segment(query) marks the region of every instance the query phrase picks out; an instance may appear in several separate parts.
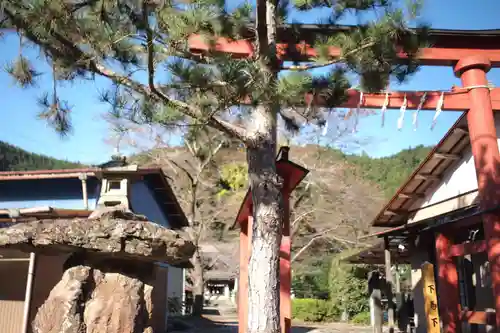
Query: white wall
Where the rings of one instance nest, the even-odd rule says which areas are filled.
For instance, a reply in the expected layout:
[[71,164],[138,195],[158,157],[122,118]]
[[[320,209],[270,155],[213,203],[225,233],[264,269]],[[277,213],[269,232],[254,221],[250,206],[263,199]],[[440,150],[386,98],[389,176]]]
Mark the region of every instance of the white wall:
[[[461,195],[467,192],[477,189],[477,180],[473,157],[470,147],[464,151],[462,160],[456,162],[448,171],[443,179],[438,186],[428,192],[424,201],[413,209],[423,208],[417,212],[413,218],[409,219],[409,223],[417,221],[465,207],[473,203],[477,198],[477,193],[472,193],[432,207],[424,208],[425,207],[450,198]],[[495,112],[495,121],[498,140],[500,147],[500,114]]]
[[182,304],[182,311],[184,311],[185,293],[184,291],[185,287],[185,269],[174,267],[170,265],[165,263],[157,262],[156,265],[163,267],[168,267],[167,274],[167,298],[171,298],[176,297]]
[[436,203],[461,194],[477,189],[477,181],[474,161],[471,150],[467,149],[463,154],[463,158],[451,168],[447,170],[447,173],[436,189],[428,196],[421,206],[425,206]]
[[[409,219],[409,223],[418,221],[468,206],[473,203],[477,196],[477,192],[464,195],[463,194],[477,189],[477,181],[473,157],[471,151],[468,147],[463,154],[463,158],[455,163],[451,168],[449,168],[437,187],[427,192],[425,200],[416,207],[411,207],[415,209],[420,208],[422,210],[417,211],[414,217]],[[457,198],[426,208],[422,208],[449,199],[457,196]]]
[[[141,181],[136,182],[132,183],[131,190],[130,204],[133,211],[139,214],[145,215],[150,221],[157,223],[169,229],[169,224],[167,219],[154,197],[151,191],[145,183]],[[167,264],[159,263],[159,265],[168,267],[167,292],[167,297],[178,297],[180,302],[184,300],[184,273],[182,268],[173,267]]]

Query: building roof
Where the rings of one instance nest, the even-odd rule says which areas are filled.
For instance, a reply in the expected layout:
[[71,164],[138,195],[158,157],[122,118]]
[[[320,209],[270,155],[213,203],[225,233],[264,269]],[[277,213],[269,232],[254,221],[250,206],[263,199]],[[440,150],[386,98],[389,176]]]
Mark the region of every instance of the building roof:
[[[385,261],[385,247],[384,242],[380,242],[376,244],[359,252],[353,254],[345,258],[342,258],[342,261],[347,263],[354,264],[363,264],[380,265],[384,265]],[[392,264],[409,264],[410,255],[407,248],[398,248],[399,243],[396,241],[390,243],[391,261]]]
[[407,221],[414,207],[425,199],[426,192],[435,186],[442,178],[448,169],[454,165],[456,161],[460,160],[465,150],[469,148],[469,138],[465,113],[464,112],[445,135],[441,141],[437,144],[423,161],[377,215],[371,224],[376,227],[394,227],[406,224]]
[[[408,263],[412,240],[421,235],[427,232],[434,233],[440,230],[449,230],[452,224],[458,223],[469,226],[474,225],[480,225],[482,221],[482,216],[500,210],[500,205],[489,209],[482,209],[476,204],[471,205],[412,223],[388,229],[359,238],[362,239],[374,237],[385,238],[389,241],[389,247],[391,254],[391,260],[395,263]],[[380,242],[375,245],[350,254],[341,260],[353,264],[384,264],[384,242]]]
[[220,243],[200,243],[198,247],[201,253],[203,258],[206,262],[207,268],[206,272],[204,273],[207,280],[232,280],[238,275],[239,267],[239,248],[234,246],[234,243]]
[[89,216],[93,212],[89,210],[71,209],[66,209],[56,208],[48,206],[44,206],[42,207],[38,207],[15,209],[0,209],[0,223],[5,223],[28,222],[32,220],[46,219],[55,218],[85,218]]
[[156,199],[161,206],[163,212],[167,218],[172,229],[178,229],[188,226],[188,221],[172,189],[167,180],[166,176],[160,168],[144,168],[140,167],[127,170],[115,170],[113,167],[104,169],[97,167],[89,167],[91,168],[69,169],[45,170],[23,171],[14,171],[0,172],[0,181],[11,181],[37,179],[54,179],[77,178],[83,175],[90,177],[94,177],[98,178],[103,173],[111,172],[132,173],[140,176],[146,181],[153,192]]

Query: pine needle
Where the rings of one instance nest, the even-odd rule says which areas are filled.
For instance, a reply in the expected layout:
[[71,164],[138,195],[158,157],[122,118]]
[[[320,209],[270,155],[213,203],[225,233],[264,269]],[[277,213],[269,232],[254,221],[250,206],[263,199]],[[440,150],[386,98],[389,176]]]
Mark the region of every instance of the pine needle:
[[5,69],[8,74],[13,78],[16,84],[22,88],[36,87],[36,78],[42,74],[37,72],[27,58],[20,56],[12,63],[7,65]]

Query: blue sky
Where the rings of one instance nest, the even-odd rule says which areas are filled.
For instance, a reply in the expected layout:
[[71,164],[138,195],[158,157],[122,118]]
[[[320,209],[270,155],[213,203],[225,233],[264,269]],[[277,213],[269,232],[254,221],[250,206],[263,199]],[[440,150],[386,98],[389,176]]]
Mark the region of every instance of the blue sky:
[[[106,87],[107,83],[103,78],[92,82],[75,82],[59,89],[60,95],[74,106],[72,117],[74,125],[74,132],[69,138],[62,139],[43,121],[35,119],[39,110],[36,104],[36,99],[46,89],[51,89],[51,82],[46,77],[40,80],[39,88],[26,90],[18,89],[3,70],[0,74],[0,86],[3,90],[2,117],[0,124],[0,139],[30,151],[64,159],[75,160],[87,163],[98,163],[108,160],[114,148],[105,142],[109,135],[108,124],[101,118],[108,108],[98,101],[98,91]],[[436,127],[431,132],[429,128],[434,112],[422,111],[419,117],[419,128],[414,132],[411,122],[411,110],[408,110],[403,130],[398,131],[396,126],[399,110],[388,110],[385,127],[381,128],[380,114],[360,119],[358,136],[372,138],[371,143],[362,147],[370,156],[383,156],[395,153],[403,149],[421,144],[434,146],[459,116],[459,112],[443,112],[440,116]],[[500,0],[469,1],[463,0],[441,0],[437,1],[425,0],[422,18],[434,28],[459,29],[500,29],[498,14],[500,10]],[[455,77],[451,68],[424,67],[406,84],[391,89],[398,90],[447,90],[454,84],[461,84]],[[2,52],[0,56],[0,62],[2,66],[18,54],[18,39],[7,36],[2,42]],[[306,23],[317,23],[319,15],[323,12],[316,11],[307,15],[292,15],[292,19]],[[494,69],[489,74],[489,78],[496,86],[500,86],[500,70]],[[29,50],[30,57],[38,57],[37,50]],[[48,68],[42,68],[42,72],[49,72]]]

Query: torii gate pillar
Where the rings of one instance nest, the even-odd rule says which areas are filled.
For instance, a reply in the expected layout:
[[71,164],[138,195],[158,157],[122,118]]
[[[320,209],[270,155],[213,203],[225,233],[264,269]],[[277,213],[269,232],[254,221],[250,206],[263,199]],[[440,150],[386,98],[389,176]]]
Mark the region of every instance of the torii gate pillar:
[[[280,250],[280,313],[281,329],[282,333],[290,333],[291,329],[291,315],[292,311],[291,304],[291,243],[290,220],[290,209],[289,203],[290,195],[307,174],[308,170],[288,160],[289,147],[281,147],[277,157],[276,164],[277,173],[283,178],[283,184],[282,192],[285,208],[285,214],[282,229],[282,236]],[[248,313],[248,268],[251,246],[253,217],[252,216],[252,200],[250,190],[246,194],[245,198],[237,216],[236,221],[240,227],[240,257],[238,291],[238,314],[239,324],[238,333],[247,333]]]
[[[463,85],[468,91],[468,96],[470,100],[470,109],[467,114],[468,127],[472,152],[474,159],[481,209],[486,210],[494,210],[500,203],[500,161],[498,139],[486,73],[490,70],[491,66],[490,60],[482,56],[469,56],[459,61],[455,68],[455,74],[460,77]],[[483,215],[483,224],[491,273],[493,294],[496,313],[496,322],[497,332],[500,327],[500,215],[495,211]]]

